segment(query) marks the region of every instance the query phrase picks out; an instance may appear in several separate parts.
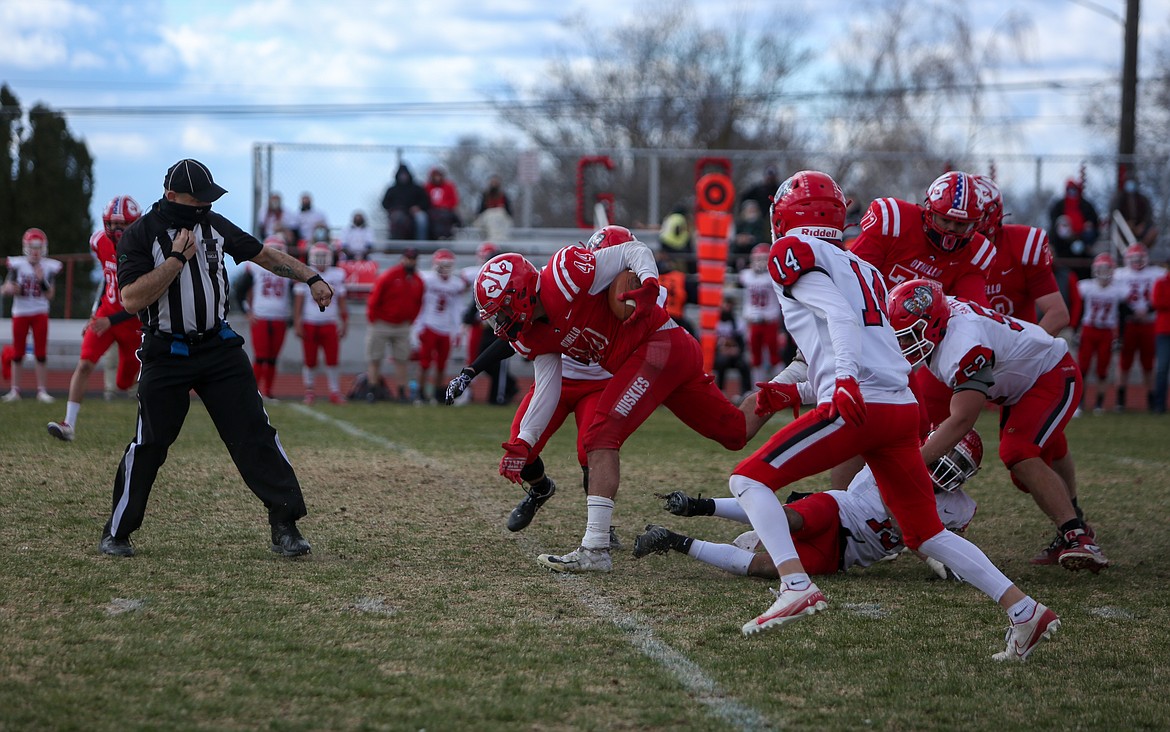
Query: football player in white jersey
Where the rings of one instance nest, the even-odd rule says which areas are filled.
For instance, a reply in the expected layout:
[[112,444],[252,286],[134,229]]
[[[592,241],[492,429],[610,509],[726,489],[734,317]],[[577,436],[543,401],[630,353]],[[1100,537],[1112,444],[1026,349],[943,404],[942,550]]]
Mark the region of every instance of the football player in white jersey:
[[[798,554],[809,575],[828,575],[856,566],[865,568],[879,561],[896,557],[905,547],[900,533],[883,502],[871,471],[864,466],[845,491],[831,490],[789,499],[785,512]],[[672,549],[734,574],[777,579],[776,568],[766,553],[759,553],[758,536],[754,530],[743,533],[730,544],[707,542],[671,531],[662,526],[650,525],[634,542],[634,558]],[[977,432],[973,430],[931,469],[936,507],[941,522],[950,530],[963,532],[974,516],[978,505],[961,488],[979,469],[983,453],[982,442]],[[678,516],[714,516],[742,523],[749,522],[735,498],[692,498],[679,490],[663,496],[666,510]],[[946,579],[947,571],[942,567],[941,576]]]
[[[432,255],[432,271],[419,272],[425,286],[421,311],[412,326],[412,341],[418,341],[419,382],[420,398],[424,401],[440,401],[445,393],[445,374],[453,339],[459,335],[462,328],[462,302],[470,287],[470,282],[464,279],[461,273],[454,273],[455,255],[451,250],[440,248]],[[432,373],[428,389],[428,371]]]
[[[738,273],[739,284],[743,291],[742,304],[742,317],[747,326],[747,341],[753,381],[764,379],[777,370],[783,362],[780,345],[780,307],[773,290],[772,281],[768,271],[768,260],[769,244],[758,244],[751,250],[750,267],[742,270]],[[766,353],[768,366],[763,366]]]
[[[240,284],[251,328],[253,355],[253,369],[260,392],[267,399],[274,399],[274,384],[278,358],[286,336],[287,326],[292,317],[291,280],[266,270],[250,260],[243,264],[243,273]],[[263,241],[264,246],[271,247],[281,252],[288,252],[284,237],[274,234]]]
[[1154,283],[1165,273],[1162,268],[1148,266],[1148,252],[1144,244],[1136,243],[1126,249],[1124,260],[1125,266],[1118,268],[1114,275],[1115,281],[1126,290],[1125,308],[1122,312],[1123,323],[1121,328],[1122,346],[1119,361],[1118,411],[1122,411],[1126,403],[1126,388],[1135,357],[1139,357],[1143,378],[1147,393],[1147,405],[1151,410],[1153,406],[1153,375],[1155,348],[1154,324],[1156,315],[1151,305],[1151,296]]
[[55,400],[47,391],[47,346],[50,303],[55,292],[54,279],[63,266],[60,261],[47,258],[47,236],[40,228],[29,228],[22,236],[22,257],[8,257],[8,273],[0,290],[0,294],[13,297],[11,310],[13,335],[10,367],[11,371],[11,390],[0,399],[5,402],[20,400],[21,363],[24,357],[28,335],[32,336],[38,402],[50,403]]
[[[1032,561],[1039,564],[1059,564],[1067,569],[1098,571],[1109,565],[1076,503],[1075,476],[1064,430],[1082,396],[1082,378],[1064,340],[1051,336],[1036,324],[1019,321],[982,306],[946,296],[936,281],[910,279],[889,292],[888,313],[906,360],[914,367],[924,363],[937,378],[953,390],[949,417],[931,434],[922,448],[923,459],[931,462],[951,449],[972,427],[989,400],[1001,406],[999,455],[1016,485],[1027,492],[1058,528],[1057,539]],[[1065,467],[1059,474],[1052,466],[1063,460]]]
[[[1057,614],[1023,593],[973,544],[944,528],[937,512],[930,475],[919,448],[919,407],[908,385],[909,368],[884,312],[885,286],[879,270],[842,248],[847,202],[832,177],[816,171],[800,171],[781,184],[774,197],[771,215],[773,238],[769,264],[787,328],[808,362],[808,378],[818,405],[791,422],[736,467],[728,484],[777,568],[781,588],[769,609],[743,626],[745,636],[824,610],[828,601],[808,575],[795,546],[784,510],[774,491],[860,454],[871,470],[884,503],[901,528],[905,545],[946,566],[1002,605],[1011,620],[1006,649],[994,656],[997,660],[1024,660],[1041,640],[1060,628]],[[772,383],[763,386],[758,409],[793,405],[795,386]]]
[[296,335],[302,339],[304,363],[301,371],[305,389],[304,403],[311,405],[315,400],[314,382],[319,350],[324,353],[326,379],[329,391],[329,401],[334,404],[342,404],[345,400],[340,390],[339,357],[340,341],[346,334],[348,319],[346,300],[345,273],[341,268],[333,266],[333,253],[326,244],[315,244],[310,248],[308,263],[333,290],[333,300],[322,310],[313,299],[309,285],[299,282],[294,285],[293,321]]
[[1097,388],[1095,414],[1101,414],[1104,410],[1104,398],[1107,390],[1116,387],[1108,382],[1108,375],[1113,353],[1113,344],[1117,339],[1120,320],[1120,306],[1128,291],[1114,280],[1115,266],[1111,255],[1103,253],[1096,256],[1092,263],[1092,278],[1075,283],[1081,302],[1080,328],[1077,361],[1083,380],[1088,379],[1092,362],[1096,359]]

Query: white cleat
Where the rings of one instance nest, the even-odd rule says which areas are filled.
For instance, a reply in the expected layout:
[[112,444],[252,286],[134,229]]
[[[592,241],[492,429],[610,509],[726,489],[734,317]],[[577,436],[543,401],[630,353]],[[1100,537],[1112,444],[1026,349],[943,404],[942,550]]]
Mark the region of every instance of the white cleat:
[[38,402],[45,403],[51,403],[55,402],[55,398],[43,390],[38,390],[36,398]]
[[74,440],[75,435],[74,428],[70,425],[64,422],[59,423],[55,422],[49,422],[47,426],[47,430],[50,435],[60,440],[68,442]]
[[742,631],[745,636],[811,615],[828,608],[827,600],[816,585],[810,583],[809,587],[801,591],[793,590],[783,585],[779,591],[772,590],[777,599],[767,611],[743,626]]
[[1041,641],[1049,638],[1056,633],[1061,624],[1059,617],[1047,607],[1038,603],[1031,619],[1023,623],[1013,624],[1009,627],[1005,638],[1007,645],[1005,651],[994,654],[992,658],[998,661],[1024,661]]
[[607,572],[612,570],[612,559],[608,548],[596,549],[589,549],[582,546],[572,552],[560,556],[549,554],[538,555],[536,562],[553,571],[566,573],[589,572]]
[[7,403],[18,401],[21,399],[21,395],[18,389],[13,388],[1,397],[0,396],[0,401]]

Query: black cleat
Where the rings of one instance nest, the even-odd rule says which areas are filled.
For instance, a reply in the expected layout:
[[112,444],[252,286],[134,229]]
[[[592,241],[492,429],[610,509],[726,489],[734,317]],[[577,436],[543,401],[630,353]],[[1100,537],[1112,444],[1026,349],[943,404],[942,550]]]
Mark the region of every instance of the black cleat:
[[714,499],[703,499],[700,493],[698,497],[691,497],[680,491],[674,491],[668,494],[655,494],[655,497],[664,500],[664,510],[678,516],[687,517],[703,515],[708,516],[714,514]]
[[652,553],[667,554],[675,542],[682,537],[662,526],[650,524],[646,526],[646,531],[635,538],[633,554],[634,558],[641,558]]
[[102,554],[111,556],[130,557],[134,556],[135,552],[128,537],[126,538],[117,538],[107,533],[104,533],[99,544],[99,548]]
[[530,490],[511,512],[506,524],[509,531],[516,532],[521,531],[529,525],[540,507],[555,494],[556,486],[552,479],[548,478],[548,488],[546,493],[538,494]]
[[272,536],[271,550],[286,557],[302,556],[311,552],[311,545],[300,533],[294,521],[280,522],[272,525]]

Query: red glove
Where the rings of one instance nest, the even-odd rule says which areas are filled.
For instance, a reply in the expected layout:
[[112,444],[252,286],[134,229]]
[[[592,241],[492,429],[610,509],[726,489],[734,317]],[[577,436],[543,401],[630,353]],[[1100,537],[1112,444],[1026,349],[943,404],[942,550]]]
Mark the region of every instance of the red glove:
[[631,325],[646,317],[656,305],[660,292],[659,283],[656,278],[652,277],[642,282],[641,287],[620,294],[619,299],[623,301],[632,300],[635,304],[635,310],[624,322]]
[[769,381],[755,383],[758,389],[755,416],[766,417],[778,411],[790,408],[792,409],[794,418],[799,416],[801,404],[801,400],[797,386],[792,384]]
[[521,439],[517,438],[501,444],[501,447],[505,450],[505,454],[500,463],[499,468],[500,475],[517,484],[522,484],[521,472],[528,460],[531,446]]
[[839,415],[848,426],[860,426],[865,422],[866,414],[866,406],[862,396],[858,382],[854,377],[844,378],[838,378],[831,402],[829,417],[834,418]]

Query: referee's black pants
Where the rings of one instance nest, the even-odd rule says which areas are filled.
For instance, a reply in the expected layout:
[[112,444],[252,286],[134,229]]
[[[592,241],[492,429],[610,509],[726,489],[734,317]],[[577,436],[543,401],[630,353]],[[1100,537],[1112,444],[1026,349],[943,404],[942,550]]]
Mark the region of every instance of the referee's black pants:
[[266,413],[241,337],[228,330],[200,344],[186,346],[187,356],[172,352],[171,340],[145,333],[139,356],[142,366],[138,387],[138,417],[135,437],[125,450],[114,481],[111,517],[105,531],[118,538],[125,538],[141,526],[152,484],[185,420],[190,404],[190,390],[194,390],[201,398],[244,481],[268,509],[270,524],[299,519],[307,513],[300,485]]

